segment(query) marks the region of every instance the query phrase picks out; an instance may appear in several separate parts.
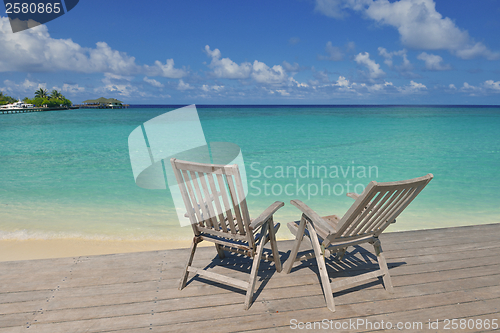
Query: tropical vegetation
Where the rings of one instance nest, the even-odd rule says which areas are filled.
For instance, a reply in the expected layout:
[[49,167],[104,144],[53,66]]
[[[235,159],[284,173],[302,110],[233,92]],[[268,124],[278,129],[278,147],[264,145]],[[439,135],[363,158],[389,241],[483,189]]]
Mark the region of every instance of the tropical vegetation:
[[4,93],[0,91],[0,105],[10,104],[16,102],[16,99],[13,98],[9,96],[2,94]]
[[50,95],[46,89],[41,88],[35,91],[34,98],[30,99],[26,97],[23,101],[28,104],[32,104],[35,106],[46,106],[50,107],[63,106],[71,106],[72,102],[66,98],[59,92],[57,90],[53,90]]

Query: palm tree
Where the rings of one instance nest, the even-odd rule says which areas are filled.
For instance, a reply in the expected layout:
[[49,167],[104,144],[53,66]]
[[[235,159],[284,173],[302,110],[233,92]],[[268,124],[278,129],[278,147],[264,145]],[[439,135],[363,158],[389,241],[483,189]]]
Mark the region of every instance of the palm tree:
[[50,95],[50,99],[57,99],[61,100],[65,98],[64,97],[61,93],[56,90],[53,90]]
[[47,98],[48,96],[48,91],[46,89],[40,88],[35,92],[35,98]]

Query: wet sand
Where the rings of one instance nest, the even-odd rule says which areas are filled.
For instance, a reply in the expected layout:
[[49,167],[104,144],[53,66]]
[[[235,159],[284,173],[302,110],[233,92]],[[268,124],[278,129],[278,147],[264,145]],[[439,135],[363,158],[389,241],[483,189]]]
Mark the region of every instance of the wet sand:
[[[48,240],[0,240],[0,261],[9,261],[56,258],[121,253],[123,253],[162,250],[178,248],[186,248],[190,246],[190,240],[180,241],[153,241],[149,240],[139,241],[121,241],[77,239],[52,239]],[[200,246],[205,246],[212,244],[205,241],[206,244],[200,244]]]

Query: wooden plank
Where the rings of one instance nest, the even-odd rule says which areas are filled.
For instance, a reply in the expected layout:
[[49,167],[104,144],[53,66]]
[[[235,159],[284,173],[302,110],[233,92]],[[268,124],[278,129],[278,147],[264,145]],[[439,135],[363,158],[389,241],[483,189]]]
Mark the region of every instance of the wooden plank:
[[[334,293],[337,312],[331,313],[326,307],[314,259],[293,269],[291,274],[277,274],[272,264],[262,263],[257,275],[255,301],[248,311],[243,311],[244,291],[197,278],[190,280],[188,287],[181,291],[176,289],[188,249],[50,260],[0,263],[0,333],[33,331],[48,332],[103,332],[116,331],[129,332],[156,331],[181,332],[207,329],[219,332],[250,331],[290,331],[290,318],[303,321],[340,320],[364,318],[373,322],[405,320],[424,321],[433,318],[500,318],[500,247],[497,240],[500,230],[499,225],[492,225],[423,231],[406,233],[385,234],[381,237],[394,285],[394,294],[387,293],[377,280],[368,284]],[[344,263],[327,262],[326,268],[333,280],[370,271],[377,268],[375,255],[369,255],[363,247],[349,249]],[[212,269],[216,273],[223,273],[231,278],[246,277],[252,261],[229,253],[229,261]],[[199,248],[194,264],[211,265],[217,253],[211,248]],[[278,247],[282,254],[291,249],[293,241],[279,242]],[[11,267],[15,273],[7,271]]]
[[235,279],[230,277],[205,270],[190,266],[187,271],[194,273],[194,274],[198,274],[209,279],[215,280],[222,283],[229,284],[229,285],[245,289],[249,288],[248,287],[248,282],[243,281]]

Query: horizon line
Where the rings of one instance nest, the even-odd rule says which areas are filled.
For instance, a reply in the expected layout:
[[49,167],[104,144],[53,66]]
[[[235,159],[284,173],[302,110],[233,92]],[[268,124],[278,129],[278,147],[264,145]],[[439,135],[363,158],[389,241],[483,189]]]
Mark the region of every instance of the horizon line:
[[190,105],[194,105],[199,108],[222,107],[220,108],[237,107],[249,108],[254,107],[298,107],[314,107],[318,108],[325,107],[500,107],[500,105],[494,104],[198,104],[195,103],[191,104],[129,104],[129,107],[182,107]]

